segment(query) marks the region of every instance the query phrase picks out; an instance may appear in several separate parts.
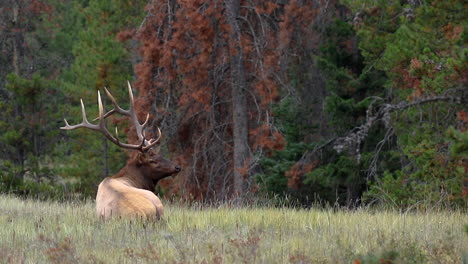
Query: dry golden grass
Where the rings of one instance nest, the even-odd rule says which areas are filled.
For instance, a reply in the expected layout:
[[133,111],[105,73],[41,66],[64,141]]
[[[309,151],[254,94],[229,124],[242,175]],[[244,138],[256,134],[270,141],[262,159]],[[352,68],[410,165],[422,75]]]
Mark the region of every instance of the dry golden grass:
[[0,196],[0,261],[7,263],[354,263],[379,263],[383,259],[394,259],[394,263],[462,263],[463,255],[468,253],[468,236],[463,230],[468,221],[467,213],[450,211],[401,213],[389,211],[372,211],[364,209],[353,211],[313,210],[299,210],[283,208],[230,208],[226,206],[218,208],[187,207],[167,204],[165,221],[153,223],[117,219],[104,223],[95,218],[93,203],[60,203],[23,200],[9,196]]

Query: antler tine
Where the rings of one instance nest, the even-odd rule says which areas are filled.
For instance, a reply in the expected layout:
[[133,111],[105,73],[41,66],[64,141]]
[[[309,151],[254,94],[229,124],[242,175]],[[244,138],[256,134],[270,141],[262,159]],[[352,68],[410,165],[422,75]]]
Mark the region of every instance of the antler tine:
[[86,116],[85,108],[83,100],[80,97],[81,108],[82,112],[82,116],[83,122],[88,123],[89,123]]
[[[107,95],[111,101],[114,106],[114,108],[103,115],[103,118],[106,118],[116,112],[121,114],[128,115],[130,114],[129,111],[122,109],[118,104],[115,99],[105,86],[104,89],[104,90]],[[94,121],[101,119],[98,117],[93,120]]]
[[130,101],[130,112],[134,107],[134,98],[131,85],[129,81],[127,80],[128,89]]
[[99,130],[99,127],[100,126],[91,124],[87,119],[85,108],[84,104],[82,99],[80,99],[81,105],[82,117],[82,121],[80,124],[74,125],[69,125],[69,124],[65,118],[64,120],[66,125],[64,127],[60,127],[60,129],[66,130],[70,130],[82,127],[88,128],[94,130]]
[[92,121],[94,121],[98,120],[102,118],[104,119],[113,114],[117,112],[124,115],[129,116],[132,122],[135,127],[139,141],[143,141],[145,140],[143,134],[142,136],[142,132],[146,124],[144,123],[143,125],[139,123],[138,119],[134,110],[134,98],[131,85],[129,81],[127,81],[128,86],[128,90],[130,102],[130,106],[129,110],[125,110],[119,106],[116,100],[106,87],[104,87],[104,90],[114,106],[114,108],[113,109],[109,111],[101,117],[101,115],[97,118]]
[[100,92],[99,90],[97,91],[98,95],[98,108],[99,114],[100,124],[103,123],[104,118],[103,117],[103,111],[104,113],[103,104],[101,98]]
[[144,129],[148,123],[149,119],[149,114],[148,112],[144,123],[141,125],[142,129]]
[[130,111],[125,110],[120,107],[113,96],[105,86],[104,88],[105,92],[110,99],[114,106],[114,107],[115,108],[108,112],[115,111],[125,115],[129,115]]
[[[105,125],[105,120],[103,106],[99,90],[98,92],[98,96],[99,114],[99,127],[101,132],[110,140],[117,145],[121,147],[131,149],[143,151],[147,151],[144,148],[144,144],[145,144],[144,140],[139,144],[133,144],[121,143],[118,138],[118,130],[116,126],[116,137],[115,137],[108,131],[106,126]],[[114,104],[114,112],[117,112],[125,115],[129,115],[132,116],[130,111],[123,110],[123,109],[119,107],[115,100],[106,89],[106,93],[111,96],[110,97]]]
[[117,126],[116,129],[116,137],[113,136],[108,130],[106,126],[104,115],[104,109],[100,93],[99,89],[98,91],[98,102],[99,118],[99,122],[98,127],[99,125],[99,130],[104,136],[117,145],[120,146],[127,148],[133,148],[131,145],[121,144],[118,138]]
[[154,146],[158,143],[162,136],[162,134],[158,126],[158,131],[158,137],[159,138],[155,139],[146,140],[144,133],[144,129],[147,125],[149,120],[149,114],[148,112],[145,120],[143,124],[140,124],[136,115],[134,108],[134,98],[131,85],[129,81],[127,81],[130,100],[130,108],[129,110],[130,116],[133,122],[136,129],[137,135],[142,144],[142,151],[146,151]]
[[146,125],[147,121],[149,118],[149,116],[147,116],[147,120],[142,124],[139,123],[138,118],[135,112],[134,103],[134,98],[132,89],[131,85],[129,81],[127,81],[128,86],[128,90],[130,101],[130,109],[128,110],[128,114],[135,127],[136,131],[139,141],[145,141],[145,137],[143,135],[143,130]]
[[156,139],[150,139],[152,140],[148,141],[148,145],[147,145],[143,147],[143,151],[145,151],[151,148],[157,144],[162,137],[162,134],[159,128],[159,127],[157,128],[158,132],[158,138]]

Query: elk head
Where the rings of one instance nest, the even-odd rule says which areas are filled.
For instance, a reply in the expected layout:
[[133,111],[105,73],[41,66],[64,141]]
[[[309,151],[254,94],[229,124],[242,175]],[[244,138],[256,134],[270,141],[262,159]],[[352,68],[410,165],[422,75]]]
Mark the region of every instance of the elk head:
[[145,152],[140,152],[136,154],[134,158],[129,162],[134,164],[138,169],[152,181],[153,185],[157,185],[158,181],[169,176],[171,176],[179,172],[182,169],[177,165],[160,155],[159,151],[159,147],[154,147]]

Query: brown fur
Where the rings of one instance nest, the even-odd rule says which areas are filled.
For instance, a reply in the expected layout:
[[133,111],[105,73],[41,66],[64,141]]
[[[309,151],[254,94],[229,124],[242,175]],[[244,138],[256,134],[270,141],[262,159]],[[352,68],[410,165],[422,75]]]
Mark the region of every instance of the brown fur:
[[164,214],[164,209],[160,200],[153,192],[158,181],[164,178],[178,173],[180,170],[179,166],[159,155],[158,150],[151,149],[146,152],[139,152],[115,175],[104,179],[99,186],[96,198],[96,208],[98,216],[105,219],[115,216],[126,217],[135,217],[149,219],[160,219]]

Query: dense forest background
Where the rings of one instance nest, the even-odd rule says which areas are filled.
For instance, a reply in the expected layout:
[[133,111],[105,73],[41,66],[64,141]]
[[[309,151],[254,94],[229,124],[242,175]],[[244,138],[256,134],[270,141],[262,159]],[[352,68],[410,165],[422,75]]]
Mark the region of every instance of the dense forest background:
[[[140,119],[151,112],[148,134],[154,134],[158,126],[163,132],[161,152],[184,167],[179,175],[163,182],[157,191],[160,195],[207,202],[266,197],[301,205],[327,204],[351,207],[362,204],[380,204],[401,207],[466,207],[468,192],[468,121],[466,2],[458,0],[402,0],[398,1],[338,0],[205,1],[151,0],[2,0],[0,8],[0,191],[41,198],[80,199],[94,196],[99,182],[105,177],[114,174],[125,164],[129,153],[109,143],[100,134],[86,130],[61,131],[64,117],[71,123],[81,122],[80,97],[86,103],[88,116],[97,116],[97,90],[106,86],[122,105],[127,106],[126,80],[133,84]],[[132,141],[134,136],[124,119],[114,118],[109,125],[118,127],[127,134],[127,141]]]

